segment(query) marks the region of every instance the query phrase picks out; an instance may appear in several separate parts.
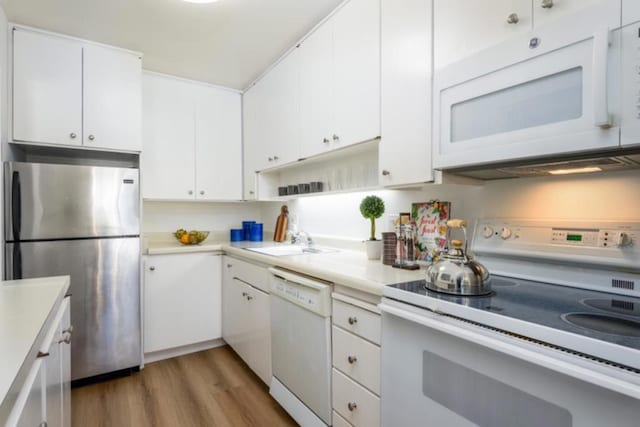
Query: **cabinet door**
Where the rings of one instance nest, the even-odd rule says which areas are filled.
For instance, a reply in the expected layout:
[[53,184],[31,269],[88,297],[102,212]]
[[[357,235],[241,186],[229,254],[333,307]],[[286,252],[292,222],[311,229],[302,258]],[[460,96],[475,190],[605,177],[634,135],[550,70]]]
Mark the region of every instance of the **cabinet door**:
[[54,339],[49,347],[47,351],[49,355],[43,359],[46,389],[45,397],[46,407],[45,417],[48,427],[59,427],[63,425],[63,411],[64,403],[62,369],[63,355],[62,357],[63,343],[57,342],[61,340],[60,330],[58,325]]
[[[489,0],[479,1],[457,0],[434,0],[434,66],[436,70],[517,35],[531,30],[532,26],[531,9],[532,5],[531,0]],[[509,23],[509,17],[513,14],[518,16]]]
[[196,198],[202,200],[240,200],[242,195],[241,97],[239,93],[203,86],[197,88],[196,99],[195,137],[196,144],[195,159],[196,181]]
[[379,168],[381,172],[380,181],[382,185],[398,185],[419,183],[433,180],[431,161],[431,107],[432,93],[431,89],[432,65],[432,9],[430,0],[382,0],[382,47],[381,51],[382,69],[382,87],[381,140],[379,146]]
[[251,88],[243,94],[242,99],[243,129],[243,196],[244,200],[255,200],[257,197],[257,186],[256,171],[259,169],[261,146],[263,142],[260,137],[263,131],[261,121],[260,108],[262,96],[260,84]]
[[264,126],[261,138],[263,142],[257,166],[259,170],[273,167],[296,161],[299,157],[299,141],[300,131],[299,108],[299,73],[298,48],[289,54],[266,75],[260,83],[263,91],[261,105],[259,113],[263,116],[261,122]]
[[248,363],[251,349],[250,341],[251,339],[249,327],[251,323],[247,297],[250,286],[235,277],[231,277],[225,280],[225,287],[223,293],[223,338],[236,352],[244,360]]
[[62,338],[64,339],[66,334],[69,334],[69,339],[60,343],[61,347],[60,349],[62,388],[62,421],[61,425],[64,427],[71,427],[71,350],[70,341],[73,336],[73,330],[70,315],[70,299],[68,296],[67,300],[68,302],[63,314],[62,320],[60,324],[60,333]]
[[251,286],[246,289],[247,295],[249,318],[248,337],[250,338],[247,357],[246,361],[250,368],[268,385],[271,383],[271,328],[270,303],[268,294]]
[[17,401],[9,416],[6,425],[12,425],[18,427],[29,427],[40,426],[45,422],[44,405],[45,400],[44,383],[45,379],[44,366],[42,359],[36,359],[18,396]]
[[301,126],[300,155],[303,159],[331,149],[334,144],[332,137],[333,133],[333,29],[330,21],[319,28],[305,40],[298,49],[300,58],[300,114]]
[[146,261],[144,294],[144,352],[148,353],[221,338],[221,276],[220,255],[204,253],[193,253],[191,254],[181,254],[149,256]]
[[195,139],[194,106],[192,88],[188,83],[162,76],[151,74],[143,74],[143,150],[142,159],[143,197],[149,199],[193,200],[195,188]]
[[570,15],[591,7],[598,4],[608,3],[608,6],[613,7],[615,2],[610,2],[606,0],[533,0],[533,23],[535,27],[541,26],[553,21],[558,18]]
[[141,135],[141,115],[142,103],[141,74],[142,70],[140,57],[136,54],[111,48],[93,45],[86,45],[83,49],[83,108],[84,120],[83,145],[90,147],[130,151],[140,151],[142,146]]
[[331,139],[337,143],[336,148],[380,137],[380,1],[362,0],[351,0],[331,18],[333,26],[334,66],[334,134]]
[[67,145],[81,145],[82,141],[82,45],[76,41],[16,28],[13,32],[13,140],[20,141]]

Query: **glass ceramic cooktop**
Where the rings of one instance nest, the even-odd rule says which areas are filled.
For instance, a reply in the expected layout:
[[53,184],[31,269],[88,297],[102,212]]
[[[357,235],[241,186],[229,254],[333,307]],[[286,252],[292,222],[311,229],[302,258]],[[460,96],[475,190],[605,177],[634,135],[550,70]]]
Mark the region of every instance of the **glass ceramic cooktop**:
[[[485,296],[457,296],[431,291],[426,289],[424,280],[401,283],[388,286],[398,290],[465,306],[470,309],[493,313],[511,318],[557,329],[635,349],[640,349],[640,298],[636,298],[551,284],[497,276],[492,276],[492,293]],[[384,294],[391,298],[411,303],[402,299],[402,293]]]

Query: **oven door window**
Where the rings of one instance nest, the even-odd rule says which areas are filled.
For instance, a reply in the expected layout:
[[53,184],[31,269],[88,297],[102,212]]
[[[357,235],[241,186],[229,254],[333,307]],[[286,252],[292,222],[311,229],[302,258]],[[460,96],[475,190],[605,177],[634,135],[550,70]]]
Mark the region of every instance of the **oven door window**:
[[581,66],[570,69],[477,97],[451,106],[451,129],[450,138],[453,143],[560,122],[564,122],[580,118],[583,114],[583,71]]

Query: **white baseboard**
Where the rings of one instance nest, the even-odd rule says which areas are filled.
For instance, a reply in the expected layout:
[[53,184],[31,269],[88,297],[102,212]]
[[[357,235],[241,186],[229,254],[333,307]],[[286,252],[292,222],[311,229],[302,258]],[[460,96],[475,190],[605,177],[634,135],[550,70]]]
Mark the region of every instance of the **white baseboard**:
[[190,345],[172,348],[144,354],[144,363],[146,364],[158,361],[172,358],[192,353],[206,350],[226,345],[226,343],[222,338],[218,339],[207,341]]

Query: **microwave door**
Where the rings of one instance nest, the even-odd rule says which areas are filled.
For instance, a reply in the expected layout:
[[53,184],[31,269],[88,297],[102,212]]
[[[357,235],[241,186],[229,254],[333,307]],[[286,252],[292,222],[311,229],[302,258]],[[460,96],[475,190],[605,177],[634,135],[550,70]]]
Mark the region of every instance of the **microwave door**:
[[497,63],[493,71],[466,79],[458,69],[440,73],[442,77],[436,83],[437,108],[434,165],[441,169],[554,155],[612,148],[619,145],[618,129],[612,120],[609,100],[614,94],[615,79],[612,72],[618,69],[619,42],[612,42],[612,34],[605,28],[575,43],[547,50],[501,67]]

